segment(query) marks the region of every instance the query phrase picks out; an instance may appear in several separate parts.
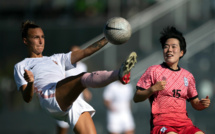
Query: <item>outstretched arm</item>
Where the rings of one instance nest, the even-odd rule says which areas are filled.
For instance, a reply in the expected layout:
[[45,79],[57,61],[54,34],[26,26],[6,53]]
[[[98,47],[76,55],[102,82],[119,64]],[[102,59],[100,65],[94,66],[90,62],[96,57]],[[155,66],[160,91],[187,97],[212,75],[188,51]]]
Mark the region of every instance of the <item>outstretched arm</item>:
[[89,56],[96,52],[106,45],[108,42],[108,41],[104,36],[103,38],[97,41],[91,45],[84,49],[78,50],[71,53],[71,63],[73,64],[88,56]]
[[200,100],[197,98],[194,99],[190,101],[193,108],[200,111],[201,110],[208,108],[210,104],[210,100],[208,96],[205,96],[207,97]]
[[25,70],[24,77],[27,82],[28,82],[27,85],[24,85],[20,87],[20,90],[22,94],[24,101],[28,103],[32,100],[34,92],[34,77],[32,72],[27,70]]
[[141,90],[143,89],[137,89],[135,94],[134,95],[133,99],[135,103],[139,102],[144,101],[148,98],[154,93],[156,92],[164,89],[166,84],[166,81],[160,81],[158,82],[154,85],[150,87],[150,88],[146,90],[147,89]]

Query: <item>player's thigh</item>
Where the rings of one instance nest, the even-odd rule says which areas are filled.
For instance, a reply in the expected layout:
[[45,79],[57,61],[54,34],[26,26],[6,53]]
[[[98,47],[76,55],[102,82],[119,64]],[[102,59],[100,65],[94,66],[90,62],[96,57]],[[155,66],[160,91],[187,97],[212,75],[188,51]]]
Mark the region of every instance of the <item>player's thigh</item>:
[[78,97],[85,88],[82,84],[81,82],[81,78],[83,74],[83,73],[76,76],[74,76],[68,77],[58,82],[56,86],[56,91],[55,93],[56,99],[60,107],[63,111],[66,111]]
[[93,121],[89,112],[85,112],[81,114],[74,128],[74,132],[77,134],[96,134],[96,129]]
[[67,134],[67,133],[69,129],[70,128],[63,128],[59,126],[57,126],[57,134]]
[[199,131],[194,134],[205,134],[201,131]]
[[179,133],[171,132],[166,133],[169,134],[177,134]]

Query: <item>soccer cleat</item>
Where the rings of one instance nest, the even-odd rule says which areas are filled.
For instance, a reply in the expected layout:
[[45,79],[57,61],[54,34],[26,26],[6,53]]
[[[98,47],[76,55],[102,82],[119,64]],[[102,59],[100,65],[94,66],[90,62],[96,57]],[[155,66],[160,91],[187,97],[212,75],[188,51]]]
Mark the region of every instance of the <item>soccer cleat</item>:
[[123,62],[120,68],[118,76],[119,76],[119,80],[120,80],[122,84],[126,84],[130,82],[130,72],[131,70],[134,66],[137,61],[137,56],[136,52],[131,52],[126,61]]

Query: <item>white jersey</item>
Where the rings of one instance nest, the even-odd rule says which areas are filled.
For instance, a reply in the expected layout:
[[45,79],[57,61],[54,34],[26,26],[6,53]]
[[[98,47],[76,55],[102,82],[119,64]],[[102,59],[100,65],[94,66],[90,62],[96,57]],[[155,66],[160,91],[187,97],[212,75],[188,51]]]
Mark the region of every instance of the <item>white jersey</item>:
[[103,96],[104,100],[109,101],[110,103],[111,110],[108,109],[107,116],[107,128],[109,132],[116,133],[122,133],[127,131],[134,130],[135,126],[134,120],[131,112],[131,108],[130,106],[133,93],[133,89],[131,85],[131,84],[124,85],[122,84],[118,81],[116,81],[107,86],[104,90]]
[[133,89],[131,85],[130,84],[124,85],[119,82],[120,81],[115,81],[117,82],[114,82],[107,86],[104,90],[104,95],[103,93],[104,100],[110,101],[111,102],[110,104],[111,106],[114,110],[115,111],[119,112],[130,111],[130,106],[133,93]]
[[15,66],[14,75],[18,90],[23,85],[27,84],[23,76],[24,74],[24,69],[26,69],[30,71],[34,74],[34,83],[35,89],[39,91],[51,87],[53,83],[55,83],[65,78],[65,70],[68,70],[76,67],[76,65],[71,63],[70,58],[71,60],[71,52],[70,52],[66,54],[55,54],[49,57],[45,56],[44,56],[40,58],[26,58],[22,61],[16,64]]
[[36,93],[37,93],[40,103],[41,107],[43,108],[50,113],[52,117],[56,118],[56,119],[65,121],[73,127],[74,127],[79,117],[83,112],[88,111],[93,116],[95,112],[95,110],[81,98],[77,98],[74,102],[72,106],[66,111],[62,111],[56,100],[55,96],[56,86],[57,82],[65,78],[66,76],[65,70],[66,71],[72,69],[76,67],[76,64],[71,64],[71,52],[64,54],[55,54],[49,57],[45,56],[44,56],[40,58],[26,58],[22,61],[16,64],[14,68],[14,77],[17,85],[18,91],[22,85],[26,85],[27,83],[24,78],[24,69],[31,71],[34,75],[34,88]]

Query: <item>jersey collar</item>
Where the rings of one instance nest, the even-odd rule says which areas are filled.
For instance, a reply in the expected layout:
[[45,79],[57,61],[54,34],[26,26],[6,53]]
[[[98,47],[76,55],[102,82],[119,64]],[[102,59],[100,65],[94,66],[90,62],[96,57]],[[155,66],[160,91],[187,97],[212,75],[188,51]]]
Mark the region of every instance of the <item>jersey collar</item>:
[[180,71],[181,69],[179,66],[178,64],[178,68],[179,69],[175,70],[171,68],[164,62],[163,61],[162,65],[172,71]]

